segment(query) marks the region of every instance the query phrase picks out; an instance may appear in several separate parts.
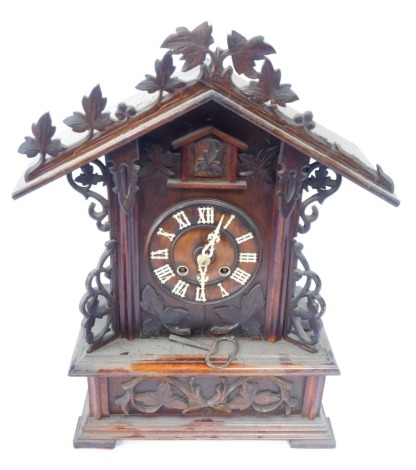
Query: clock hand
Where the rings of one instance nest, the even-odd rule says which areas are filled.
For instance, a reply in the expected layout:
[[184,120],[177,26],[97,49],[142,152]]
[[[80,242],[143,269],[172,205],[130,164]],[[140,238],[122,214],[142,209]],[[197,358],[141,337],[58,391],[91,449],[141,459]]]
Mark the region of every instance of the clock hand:
[[200,290],[197,301],[198,300],[205,302],[206,301],[205,294],[205,287],[207,280],[208,282],[207,270],[208,266],[210,263],[210,258],[204,255],[200,254],[197,258],[198,268],[198,274],[199,272],[198,280],[200,284]]
[[205,295],[205,286],[209,279],[207,274],[208,266],[210,265],[212,256],[213,256],[214,252],[215,245],[220,241],[219,233],[221,228],[224,217],[223,215],[214,231],[208,235],[208,243],[204,247],[201,252],[197,257],[198,271],[199,274],[198,279],[200,286],[199,298],[202,302],[206,300]]
[[207,258],[212,258],[214,251],[215,246],[220,240],[220,235],[219,235],[222,224],[223,222],[224,216],[223,214],[217,226],[214,231],[208,235],[208,242],[202,250],[202,255],[209,257]]

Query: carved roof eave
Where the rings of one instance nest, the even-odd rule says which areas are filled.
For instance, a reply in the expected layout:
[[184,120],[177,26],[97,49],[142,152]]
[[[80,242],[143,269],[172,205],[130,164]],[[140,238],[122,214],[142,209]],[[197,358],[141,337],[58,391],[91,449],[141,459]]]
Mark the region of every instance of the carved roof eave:
[[56,157],[48,159],[43,165],[30,173],[30,177],[22,178],[13,194],[13,198],[21,197],[135,139],[210,101],[214,101],[228,109],[262,129],[287,143],[312,158],[318,161],[395,206],[399,205],[399,201],[395,194],[392,180],[383,172],[379,166],[375,169],[367,165],[353,155],[345,152],[336,142],[332,143],[310,130],[304,125],[297,125],[276,108],[256,102],[248,98],[241,92],[222,87],[220,83],[201,78],[198,82],[191,84],[172,94],[127,120],[115,123],[105,130],[92,138],[67,149]]

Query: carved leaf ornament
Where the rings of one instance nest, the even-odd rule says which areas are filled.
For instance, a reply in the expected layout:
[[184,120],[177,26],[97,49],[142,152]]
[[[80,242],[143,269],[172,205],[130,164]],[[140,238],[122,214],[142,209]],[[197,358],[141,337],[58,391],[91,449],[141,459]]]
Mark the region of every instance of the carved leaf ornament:
[[[276,52],[274,48],[265,42],[263,35],[248,39],[236,31],[232,31],[227,38],[228,49],[217,48],[214,52],[209,48],[214,42],[212,35],[212,26],[205,22],[191,31],[183,27],[177,28],[175,33],[166,38],[161,47],[171,49],[161,61],[156,61],[155,66],[156,76],[146,75],[146,79],[138,84],[136,88],[151,93],[159,92],[160,100],[164,91],[173,92],[182,87],[184,83],[171,77],[175,69],[172,62],[172,54],[180,55],[180,60],[185,61],[181,70],[185,72],[202,65],[209,78],[231,76],[233,71],[224,70],[223,63],[227,57],[231,57],[235,72],[255,80],[242,90],[249,97],[261,103],[270,102],[272,106],[278,105],[283,106],[298,99],[297,95],[291,90],[291,84],[280,84],[281,74],[279,69],[275,70],[266,56]],[[258,60],[265,60],[260,74],[255,68]],[[206,63],[207,56],[211,58],[210,63]]]
[[258,72],[254,69],[256,60],[264,60],[266,55],[276,53],[275,49],[271,46],[264,42],[264,36],[257,36],[249,40],[239,33],[233,30],[232,33],[228,35],[227,39],[229,50],[235,70],[239,75],[244,74],[249,78],[258,79]]
[[272,106],[278,105],[284,107],[289,103],[293,102],[299,99],[297,95],[293,91],[290,84],[281,84],[281,73],[280,69],[274,70],[272,63],[266,58],[262,67],[258,81],[251,81],[247,87],[243,88],[243,92],[250,97],[259,102],[265,103],[270,101]]
[[273,172],[272,167],[278,152],[278,147],[270,147],[259,151],[255,157],[250,154],[239,154],[240,166],[239,177],[247,177],[254,176],[259,183],[271,185],[273,184]]
[[163,151],[160,145],[147,141],[144,146],[144,158],[141,162],[141,167],[139,173],[139,177],[147,177],[153,175],[156,171],[171,177],[175,174],[173,170],[171,170],[175,163],[175,158],[179,156],[179,154],[168,151]]
[[162,60],[156,60],[155,67],[156,76],[145,74],[146,79],[138,84],[136,88],[142,91],[146,91],[149,93],[159,92],[160,98],[164,92],[172,93],[186,84],[186,83],[177,78],[171,78],[176,68],[173,64],[172,56],[172,52],[168,51],[165,55]]
[[184,27],[177,28],[175,33],[167,37],[160,47],[171,49],[173,54],[182,54],[180,59],[185,61],[181,71],[188,71],[203,63],[209,50],[209,46],[214,42],[212,35],[212,26],[205,22],[190,31]]
[[52,125],[51,117],[49,113],[46,113],[41,116],[37,122],[32,124],[32,132],[34,137],[25,137],[25,141],[19,146],[18,151],[19,153],[24,154],[29,158],[33,158],[40,154],[42,164],[48,154],[52,157],[55,157],[62,151],[66,149],[61,143],[59,139],[52,139],[52,138],[56,131],[56,127]]
[[107,99],[103,98],[100,86],[98,85],[93,89],[88,97],[84,96],[82,100],[82,106],[84,110],[84,113],[78,112],[74,112],[73,115],[64,119],[64,123],[70,127],[73,131],[78,133],[89,132],[89,137],[92,137],[94,130],[103,131],[114,122],[111,118],[109,113],[103,113],[107,103]]
[[[185,414],[209,408],[215,411],[229,413],[246,410],[250,408],[260,413],[269,413],[281,408],[285,415],[290,415],[293,409],[297,404],[297,400],[290,395],[292,383],[284,379],[273,377],[243,377],[228,383],[224,378],[220,377],[214,393],[209,396],[204,395],[201,385],[197,384],[195,378],[191,377],[187,380],[167,377],[156,379],[146,378],[135,378],[121,385],[125,393],[116,399],[115,403],[120,406],[123,413],[128,414],[130,409],[149,414],[155,413],[162,408],[178,410]],[[142,391],[141,385],[156,382],[156,389]]]
[[142,327],[142,331],[145,336],[150,336],[155,334],[159,334],[162,328],[166,328],[169,332],[180,335],[189,335],[190,331],[189,328],[181,328],[177,326],[189,313],[187,309],[178,307],[165,306],[162,296],[157,294],[155,290],[148,284],[144,289],[142,295],[142,299],[140,303],[141,308],[148,314],[149,318],[144,321]]
[[251,289],[249,293],[243,296],[241,300],[240,306],[231,305],[229,306],[222,306],[214,308],[215,313],[228,325],[224,326],[215,326],[211,328],[211,334],[226,334],[240,327],[244,335],[256,339],[260,339],[262,336],[260,331],[261,325],[259,321],[255,317],[257,313],[261,312],[265,304],[264,296],[260,284],[257,284]]
[[[155,75],[148,75],[135,88],[150,93],[158,93],[160,102],[164,93],[173,93],[184,87],[187,83],[172,75],[175,71],[172,56],[179,55],[184,62],[182,69],[185,72],[200,66],[204,76],[213,80],[224,79],[227,86],[239,90],[231,80],[232,67],[223,68],[225,58],[230,57],[236,73],[245,75],[253,80],[241,91],[248,97],[258,102],[282,106],[297,99],[297,95],[291,90],[291,84],[280,84],[281,70],[275,70],[266,56],[275,53],[275,49],[264,41],[262,35],[249,39],[234,30],[227,37],[228,49],[215,48],[215,52],[209,48],[214,42],[212,35],[212,26],[204,22],[192,30],[183,27],[177,28],[175,33],[166,38],[161,47],[169,49],[162,59],[155,62]],[[112,118],[109,112],[104,112],[108,100],[103,97],[101,89],[98,84],[92,90],[90,94],[82,98],[83,112],[76,111],[70,116],[64,119],[64,123],[77,133],[89,132],[87,138],[91,140],[96,132],[102,132],[119,121],[131,118],[137,113],[134,107],[121,103],[115,113],[115,119]],[[47,112],[32,127],[33,137],[25,137],[25,142],[20,145],[18,152],[32,158],[40,154],[40,161],[27,172],[27,177],[36,168],[44,163],[47,155],[54,158],[67,149],[58,139],[52,139],[56,128],[52,126],[50,116]],[[258,60],[265,60],[260,74],[255,68]]]

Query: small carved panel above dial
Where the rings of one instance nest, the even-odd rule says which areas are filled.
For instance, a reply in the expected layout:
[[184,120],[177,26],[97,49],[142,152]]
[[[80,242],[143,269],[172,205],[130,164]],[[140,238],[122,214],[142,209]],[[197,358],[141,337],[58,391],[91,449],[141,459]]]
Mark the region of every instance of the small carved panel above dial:
[[145,250],[148,267],[158,286],[164,291],[182,301],[203,304],[219,301],[241,293],[255,278],[261,262],[261,243],[258,231],[253,221],[240,209],[230,204],[215,200],[203,199],[175,205],[163,214],[155,223],[149,233]]
[[202,187],[205,189],[245,189],[246,185],[244,181],[236,181],[238,151],[245,151],[247,148],[247,144],[211,126],[206,126],[199,129],[173,141],[172,145],[174,149],[180,149],[182,156],[182,172],[180,180],[169,180],[167,186],[181,188]]

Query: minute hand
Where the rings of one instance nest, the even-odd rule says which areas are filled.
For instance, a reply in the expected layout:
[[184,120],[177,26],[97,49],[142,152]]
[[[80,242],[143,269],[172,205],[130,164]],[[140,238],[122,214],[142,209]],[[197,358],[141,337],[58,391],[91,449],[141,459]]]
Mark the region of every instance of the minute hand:
[[223,222],[224,216],[223,214],[217,226],[214,231],[208,235],[208,242],[204,247],[202,250],[202,254],[210,258],[213,256],[215,245],[220,241],[220,237],[219,235],[222,224]]

